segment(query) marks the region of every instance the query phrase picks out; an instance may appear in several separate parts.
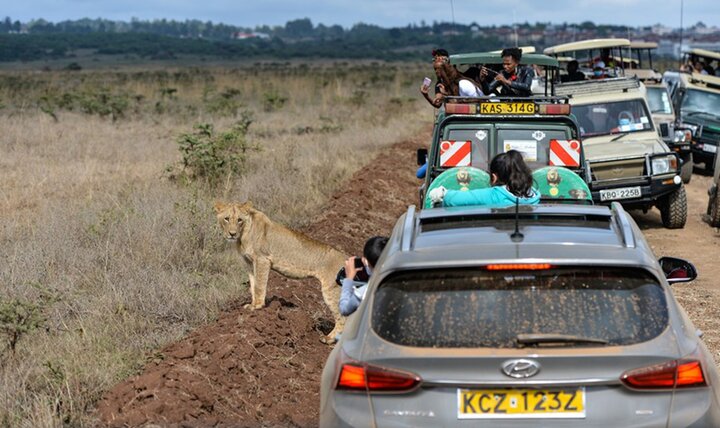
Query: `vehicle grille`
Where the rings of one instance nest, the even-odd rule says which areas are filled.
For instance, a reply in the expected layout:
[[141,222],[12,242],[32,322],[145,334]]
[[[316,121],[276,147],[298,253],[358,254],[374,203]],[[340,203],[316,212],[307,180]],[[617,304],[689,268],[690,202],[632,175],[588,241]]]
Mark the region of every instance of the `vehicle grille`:
[[716,144],[720,141],[720,130],[712,129],[708,127],[703,128],[701,136],[697,139],[703,142],[710,142]]
[[645,157],[640,158],[635,158],[609,161],[591,162],[591,168],[594,180],[603,180],[634,179],[641,179],[645,174]]

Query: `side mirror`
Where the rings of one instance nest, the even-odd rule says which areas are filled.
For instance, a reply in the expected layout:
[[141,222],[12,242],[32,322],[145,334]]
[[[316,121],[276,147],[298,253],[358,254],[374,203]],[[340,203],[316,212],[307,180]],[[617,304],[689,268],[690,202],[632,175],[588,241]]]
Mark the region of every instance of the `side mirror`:
[[428,151],[426,148],[419,148],[421,149],[417,149],[417,165],[420,166],[424,165],[427,161]]
[[668,283],[689,282],[697,278],[697,271],[694,265],[688,261],[683,259],[671,257],[660,257],[659,263],[664,273]]

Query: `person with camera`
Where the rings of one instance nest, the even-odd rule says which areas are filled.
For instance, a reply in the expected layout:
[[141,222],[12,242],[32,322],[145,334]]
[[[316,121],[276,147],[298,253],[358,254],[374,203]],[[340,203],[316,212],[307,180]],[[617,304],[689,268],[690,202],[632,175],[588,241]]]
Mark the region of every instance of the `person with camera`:
[[507,48],[502,51],[501,56],[503,59],[503,70],[496,75],[495,79],[489,86],[490,91],[498,91],[500,96],[519,97],[528,97],[532,95],[531,87],[534,73],[531,67],[519,66],[522,56],[522,50],[518,48]]
[[344,268],[339,272],[338,277],[341,281],[342,288],[341,295],[339,302],[339,308],[341,315],[348,316],[356,311],[365,294],[367,288],[367,284],[374,268],[388,241],[388,237],[376,236],[366,241],[363,251],[363,257],[359,258],[354,256],[346,259]]

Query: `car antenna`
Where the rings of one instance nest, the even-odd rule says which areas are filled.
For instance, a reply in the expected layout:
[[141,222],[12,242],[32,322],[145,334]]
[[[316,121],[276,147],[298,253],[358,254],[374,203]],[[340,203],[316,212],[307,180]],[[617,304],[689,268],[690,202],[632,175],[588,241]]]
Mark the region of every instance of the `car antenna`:
[[516,197],[515,212],[515,228],[514,232],[510,236],[512,241],[515,242],[519,242],[523,241],[524,237],[524,236],[519,230],[519,199],[520,198]]

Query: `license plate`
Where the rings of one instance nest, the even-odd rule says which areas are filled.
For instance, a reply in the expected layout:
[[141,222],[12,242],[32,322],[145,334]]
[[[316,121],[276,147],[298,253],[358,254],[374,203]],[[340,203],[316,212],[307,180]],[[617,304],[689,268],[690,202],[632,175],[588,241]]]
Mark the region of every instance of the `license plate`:
[[490,103],[480,103],[480,114],[496,115],[507,114],[523,115],[524,114],[535,114],[536,110],[536,107],[534,103],[520,103],[498,102],[494,102]]
[[704,152],[715,153],[717,152],[717,146],[709,144],[704,144],[703,147]]
[[458,389],[458,419],[488,419],[511,418],[585,418],[586,414],[585,391],[584,387],[564,389],[490,389],[484,390]]
[[641,197],[641,187],[628,187],[627,188],[623,188],[604,190],[600,190],[600,197],[601,201],[614,200],[624,199],[635,198]]

